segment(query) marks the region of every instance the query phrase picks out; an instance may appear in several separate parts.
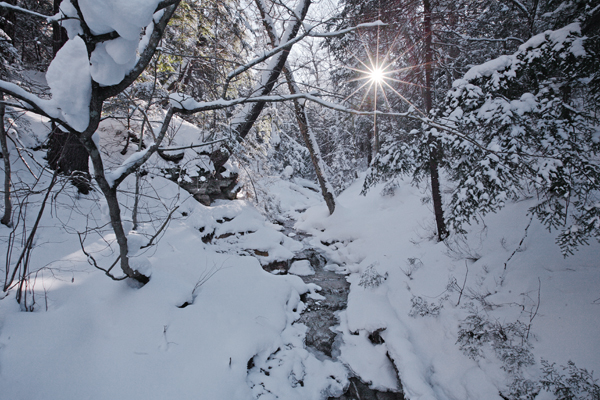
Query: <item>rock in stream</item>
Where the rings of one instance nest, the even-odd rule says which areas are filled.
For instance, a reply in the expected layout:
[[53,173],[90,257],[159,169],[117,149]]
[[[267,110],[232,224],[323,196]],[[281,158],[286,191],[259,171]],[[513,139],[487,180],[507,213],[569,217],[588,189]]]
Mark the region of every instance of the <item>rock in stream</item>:
[[337,335],[332,328],[338,325],[336,312],[346,308],[349,289],[349,285],[344,276],[324,269],[326,262],[325,258],[314,250],[310,249],[297,254],[295,260],[307,259],[316,273],[300,277],[307,283],[315,283],[323,289],[318,293],[326,298],[322,300],[315,300],[304,295],[302,300],[308,305],[298,321],[304,324],[309,328],[306,338],[306,346],[322,353],[331,358],[335,358],[333,346]]
[[[339,323],[336,313],[346,308],[350,284],[347,281],[345,275],[336,273],[330,270],[326,270],[327,260],[317,249],[305,248],[296,254],[294,258],[287,263],[287,269],[293,266],[294,262],[307,260],[314,271],[314,274],[299,276],[307,283],[314,283],[323,289],[318,293],[326,298],[321,300],[315,300],[303,294],[302,301],[307,305],[298,322],[306,325],[308,329],[305,341],[307,348],[312,349],[316,353],[335,360],[339,354],[336,338],[338,334],[333,330]],[[337,399],[344,400],[404,400],[403,393],[383,392],[372,389],[357,377],[351,377],[349,386],[346,392]],[[288,226],[284,225],[284,232],[295,239],[304,241],[307,235],[303,233],[298,233]],[[288,234],[294,232],[293,236]]]

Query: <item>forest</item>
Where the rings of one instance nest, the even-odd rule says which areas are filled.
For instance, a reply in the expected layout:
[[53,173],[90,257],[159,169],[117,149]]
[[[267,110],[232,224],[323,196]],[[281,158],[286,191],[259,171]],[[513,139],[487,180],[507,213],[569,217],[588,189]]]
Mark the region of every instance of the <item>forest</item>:
[[0,291],[0,399],[218,399],[599,400],[600,387],[593,371],[600,370],[600,6],[592,0],[9,0],[0,2],[0,140],[2,178]]

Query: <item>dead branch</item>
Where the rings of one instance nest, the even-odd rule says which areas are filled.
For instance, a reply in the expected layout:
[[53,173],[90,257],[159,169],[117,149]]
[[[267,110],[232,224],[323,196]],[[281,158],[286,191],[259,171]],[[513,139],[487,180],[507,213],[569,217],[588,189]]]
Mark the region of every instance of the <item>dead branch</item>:
[[78,231],[78,236],[82,252],[86,255],[88,263],[98,269],[102,271],[109,277],[113,280],[118,281],[124,280],[129,276],[125,275],[121,277],[116,277],[110,273],[111,269],[116,265],[120,258],[120,256],[114,261],[110,268],[106,269],[100,267],[94,257],[89,253],[85,249],[82,237],[82,233]]
[[155,234],[153,235],[148,243],[140,248],[140,249],[144,249],[149,247],[152,246],[154,241],[163,230],[165,229],[173,214],[180,206],[176,206],[175,208],[171,210],[167,216],[166,220],[163,223],[159,228]]

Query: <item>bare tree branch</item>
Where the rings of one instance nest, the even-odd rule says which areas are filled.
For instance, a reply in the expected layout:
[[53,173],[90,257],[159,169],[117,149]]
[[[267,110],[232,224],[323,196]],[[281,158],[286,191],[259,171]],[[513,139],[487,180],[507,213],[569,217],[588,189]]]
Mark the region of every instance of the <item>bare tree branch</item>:
[[127,274],[122,277],[116,277],[110,273],[112,269],[120,259],[120,255],[117,259],[111,266],[109,269],[105,269],[99,266],[97,262],[93,256],[86,251],[84,245],[81,232],[78,232],[78,235],[81,248],[82,251],[87,258],[89,264],[102,271],[106,273],[104,274],[116,281],[120,281],[128,278]]
[[145,245],[140,247],[140,249],[144,249],[149,247],[152,246],[154,241],[166,227],[168,224],[173,214],[180,206],[177,206],[171,210],[167,216],[165,220],[154,235],[150,238],[149,242]]
[[155,142],[151,146],[145,150],[145,154],[137,159],[129,165],[116,177],[114,179],[111,186],[115,188],[129,175],[138,169],[142,165],[157,151],[165,136],[169,125],[175,110],[172,106],[167,112],[163,124]]
[[174,151],[190,149],[207,146],[228,140],[227,138],[224,138],[216,140],[193,145],[179,147],[167,148],[158,148],[157,150],[162,152],[167,151]]

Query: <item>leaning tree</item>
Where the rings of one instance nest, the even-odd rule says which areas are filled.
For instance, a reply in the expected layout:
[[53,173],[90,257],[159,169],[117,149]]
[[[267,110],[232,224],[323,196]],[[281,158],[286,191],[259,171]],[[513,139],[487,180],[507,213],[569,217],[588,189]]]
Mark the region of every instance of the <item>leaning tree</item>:
[[[282,35],[272,48],[229,73],[223,85],[221,98],[214,101],[198,101],[182,93],[171,93],[168,109],[154,140],[147,148],[138,151],[113,170],[105,170],[105,161],[99,149],[97,133],[107,101],[130,87],[147,67],[160,46],[165,31],[181,0],[118,1],[97,3],[91,0],[63,0],[56,15],[46,16],[2,2],[0,6],[40,18],[50,24],[57,23],[67,30],[68,39],[56,54],[47,71],[46,78],[51,94],[50,99],[37,95],[10,81],[0,79],[0,91],[9,96],[2,105],[39,114],[78,139],[88,153],[94,169],[94,178],[108,205],[110,220],[119,248],[118,260],[124,275],[119,278],[110,273],[112,267],[103,271],[113,279],[131,278],[145,284],[150,278],[131,267],[129,262],[127,236],[123,226],[118,198],[118,187],[128,176],[136,171],[155,153],[166,149],[161,147],[174,114],[190,114],[244,105],[232,120],[234,141],[244,139],[267,103],[303,99],[308,99],[331,107],[335,106],[312,94],[300,93],[272,95],[272,91],[285,66],[293,45],[310,36],[330,36],[347,32],[357,27],[352,27],[340,32],[318,34],[317,27],[303,22],[312,1],[300,0],[294,9],[289,9],[290,18],[285,22]],[[258,83],[252,92],[244,97],[228,98],[230,84],[236,78],[258,66],[263,70]],[[210,155],[217,174],[229,157],[232,145],[225,145]],[[377,24],[362,24],[363,28]]]

